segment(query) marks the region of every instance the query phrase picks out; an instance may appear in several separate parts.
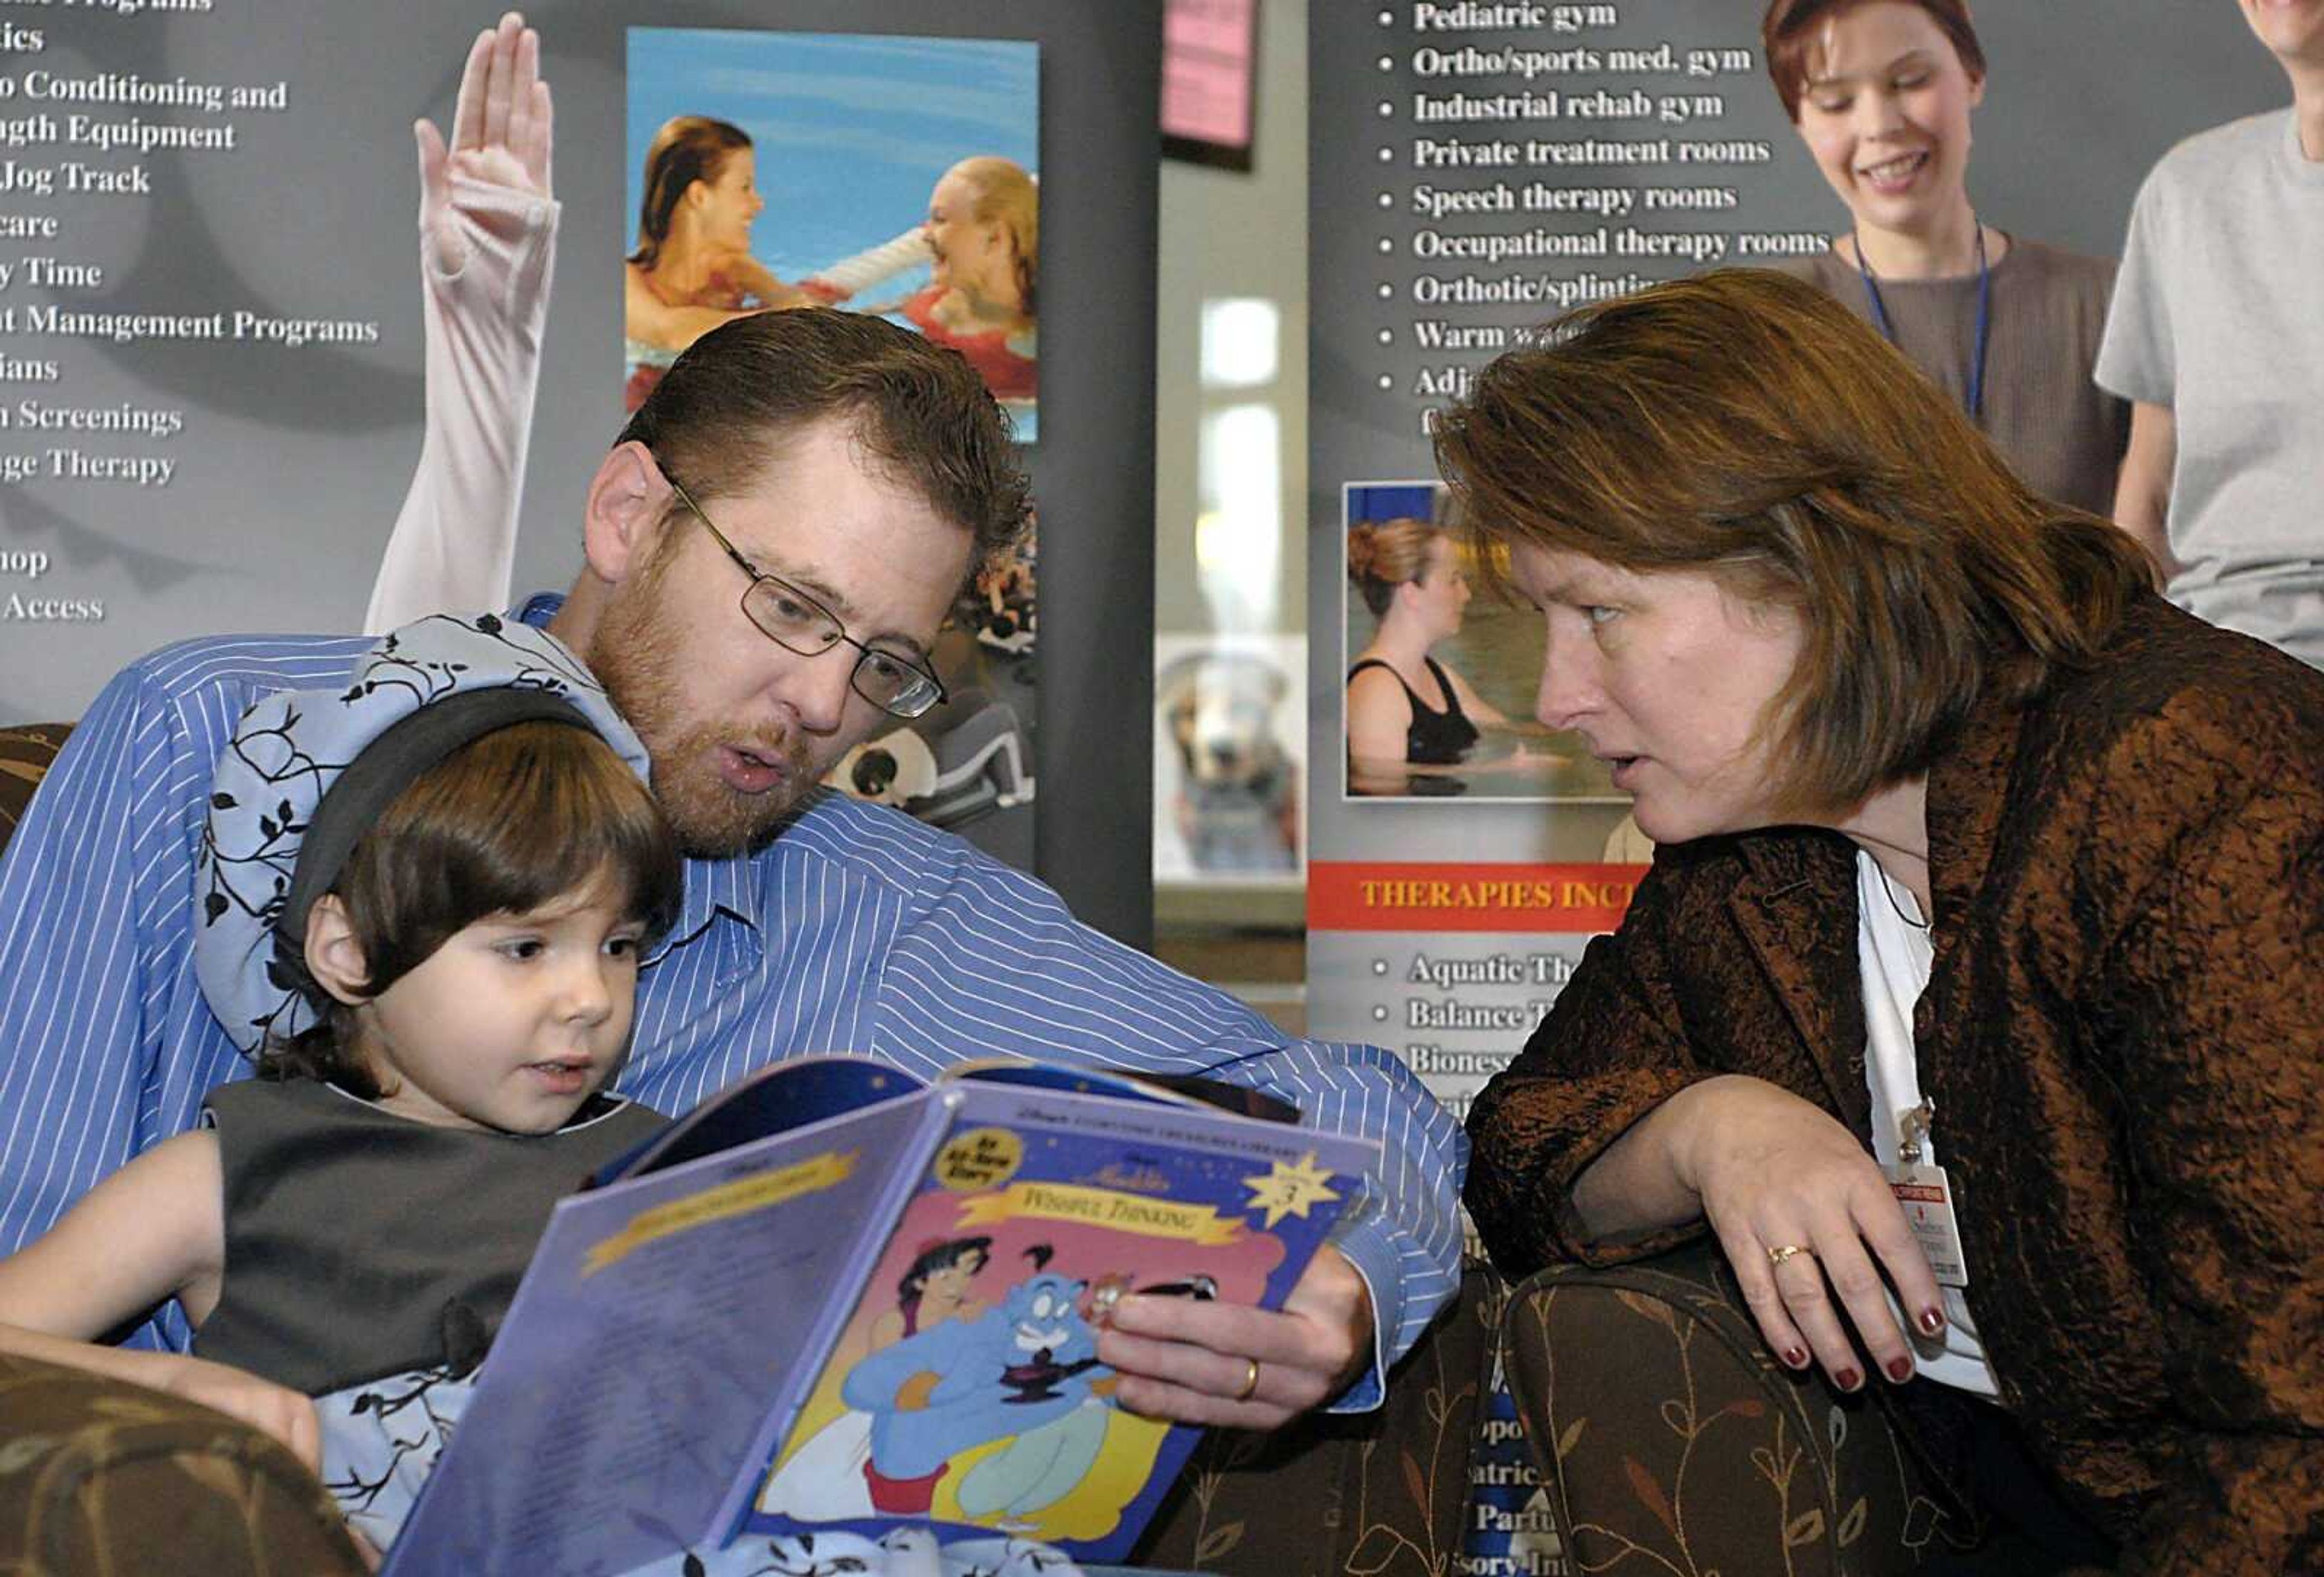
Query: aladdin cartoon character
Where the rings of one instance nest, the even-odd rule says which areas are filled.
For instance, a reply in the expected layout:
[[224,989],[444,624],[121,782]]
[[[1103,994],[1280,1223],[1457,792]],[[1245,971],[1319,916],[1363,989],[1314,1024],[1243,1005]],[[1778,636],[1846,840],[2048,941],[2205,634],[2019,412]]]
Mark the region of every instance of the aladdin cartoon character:
[[[862,1470],[870,1458],[871,1416],[851,1409],[831,1419],[787,1460],[761,1492],[759,1509],[813,1522],[872,1517],[875,1508],[867,1495]],[[947,1320],[971,1320],[985,1313],[988,1305],[973,1296],[973,1283],[990,1260],[991,1240],[989,1236],[927,1239],[897,1283],[897,1306],[879,1313],[867,1333],[866,1349],[875,1351]]]

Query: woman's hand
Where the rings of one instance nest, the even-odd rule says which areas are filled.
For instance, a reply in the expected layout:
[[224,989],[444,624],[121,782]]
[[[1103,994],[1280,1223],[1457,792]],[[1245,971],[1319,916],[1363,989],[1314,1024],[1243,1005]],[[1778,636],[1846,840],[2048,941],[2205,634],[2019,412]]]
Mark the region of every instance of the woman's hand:
[[[1909,1380],[1914,1373],[1914,1354],[1887,1301],[1882,1275],[1924,1334],[1937,1335],[1943,1324],[1940,1290],[1882,1172],[1854,1135],[1821,1109],[1763,1080],[1730,1075],[1692,1086],[1666,1102],[1674,1120],[1665,1142],[1676,1179],[1696,1194],[1734,1269],[1744,1296],[1771,1349],[1793,1368],[1805,1368],[1812,1356],[1844,1391],[1862,1383],[1860,1361],[1834,1306],[1834,1295],[1875,1365],[1893,1381]],[[1800,1250],[1775,1261],[1775,1250]]]
[[458,93],[450,146],[431,122],[422,119],[414,127],[422,193],[421,222],[436,267],[444,274],[456,273],[468,258],[462,216],[454,204],[453,176],[544,198],[550,198],[553,119],[549,86],[539,78],[540,37],[512,10],[493,29],[479,33],[467,59]]
[[320,1471],[320,1426],[313,1401],[306,1396],[232,1366],[186,1355],[124,1352],[120,1356],[134,1360],[135,1369],[124,1371],[124,1378],[224,1413],[270,1435],[285,1444],[310,1471]]

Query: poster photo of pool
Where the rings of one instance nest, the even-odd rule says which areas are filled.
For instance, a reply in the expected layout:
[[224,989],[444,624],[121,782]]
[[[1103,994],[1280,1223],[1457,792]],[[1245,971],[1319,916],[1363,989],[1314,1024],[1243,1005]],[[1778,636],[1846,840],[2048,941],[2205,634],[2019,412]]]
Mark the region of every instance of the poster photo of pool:
[[1549,730],[1533,717],[1543,644],[1542,622],[1530,607],[1480,591],[1467,543],[1447,522],[1445,489],[1433,480],[1349,483],[1342,487],[1345,785],[1349,798],[1380,797],[1619,803],[1628,800],[1577,734]]
[[962,352],[1010,415],[1020,442],[1037,437],[1038,340],[1038,46],[1026,42],[641,26],[627,32],[624,276],[624,403],[633,410],[674,358],[699,335],[747,313],[821,304],[881,315]]

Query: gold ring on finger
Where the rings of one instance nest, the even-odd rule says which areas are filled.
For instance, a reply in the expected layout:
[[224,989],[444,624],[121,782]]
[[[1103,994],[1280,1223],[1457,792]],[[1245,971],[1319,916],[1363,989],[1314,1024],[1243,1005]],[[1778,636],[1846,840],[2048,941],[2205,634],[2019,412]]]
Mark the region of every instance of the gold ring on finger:
[[1786,1244],[1769,1248],[1766,1251],[1772,1266],[1779,1266],[1794,1257],[1810,1251],[1804,1245]]
[[1246,1357],[1246,1373],[1240,1389],[1232,1396],[1231,1400],[1239,1403],[1250,1400],[1255,1393],[1260,1376],[1260,1363],[1255,1357]]

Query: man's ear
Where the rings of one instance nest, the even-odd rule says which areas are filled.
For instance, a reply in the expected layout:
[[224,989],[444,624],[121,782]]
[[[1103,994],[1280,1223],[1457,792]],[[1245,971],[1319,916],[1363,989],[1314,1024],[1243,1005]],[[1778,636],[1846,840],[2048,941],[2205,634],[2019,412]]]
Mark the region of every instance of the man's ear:
[[327,893],[315,903],[309,914],[303,954],[308,971],[327,993],[343,1005],[356,1006],[370,1000],[368,964],[339,896]]
[[610,585],[618,585],[628,579],[648,561],[663,521],[671,490],[649,450],[640,441],[629,440],[616,445],[603,460],[586,492],[585,512],[585,556],[591,574]]

